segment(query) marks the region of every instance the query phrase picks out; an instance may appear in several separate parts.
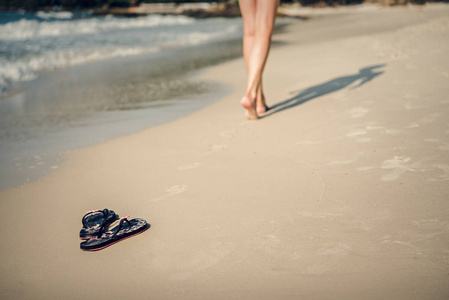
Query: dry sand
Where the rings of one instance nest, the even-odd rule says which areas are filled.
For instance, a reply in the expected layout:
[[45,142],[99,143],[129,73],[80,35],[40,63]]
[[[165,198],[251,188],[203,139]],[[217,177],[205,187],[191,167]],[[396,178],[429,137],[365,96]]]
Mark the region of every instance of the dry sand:
[[[274,38],[284,44],[271,52],[264,79],[268,102],[276,107],[259,121],[246,121],[238,103],[245,87],[244,62],[240,59],[210,69],[203,77],[231,84],[235,91],[223,100],[185,118],[71,154],[67,164],[37,182],[0,192],[1,264],[0,299],[380,299],[449,299],[449,293],[449,38],[449,5],[432,5],[421,8],[409,7],[370,9],[352,8],[343,13],[314,18],[292,26]],[[85,210],[111,208],[121,215],[145,218],[152,226],[147,232],[98,252],[89,253],[79,250],[78,233]]]

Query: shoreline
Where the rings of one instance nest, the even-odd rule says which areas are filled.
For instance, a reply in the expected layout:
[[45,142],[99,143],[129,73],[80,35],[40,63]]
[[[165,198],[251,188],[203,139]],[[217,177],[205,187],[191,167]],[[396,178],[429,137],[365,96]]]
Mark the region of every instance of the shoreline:
[[[389,299],[445,299],[449,294],[447,285],[449,224],[447,200],[449,173],[447,156],[449,127],[446,120],[449,110],[447,80],[449,42],[444,38],[449,32],[448,5],[430,5],[422,11],[395,9],[352,13],[313,19],[305,24],[294,24],[273,38],[285,46],[272,49],[265,72],[264,83],[267,98],[273,109],[260,121],[246,121],[238,100],[245,90],[244,59],[236,59],[210,68],[201,77],[233,86],[231,94],[199,111],[166,124],[71,153],[67,164],[38,181],[21,187],[0,192],[0,235],[5,242],[0,245],[3,262],[0,267],[7,276],[0,283],[0,294],[7,299],[153,297],[159,299],[346,299],[350,297],[377,299],[380,295]],[[147,232],[96,253],[86,253],[79,250],[78,233],[84,211],[106,207],[118,213],[146,219],[152,226]]]
[[[230,39],[202,45],[195,45],[174,49],[167,49],[162,52],[96,61],[89,63],[41,73],[37,80],[24,83],[22,87],[24,91],[0,99],[3,110],[2,115],[6,118],[13,114],[28,111],[28,115],[19,115],[9,123],[4,119],[3,137],[10,136],[0,148],[0,161],[4,167],[0,173],[0,190],[22,185],[36,180],[61,167],[65,160],[65,152],[92,146],[105,141],[134,133],[175,120],[213,103],[230,92],[229,88],[218,83],[200,79],[197,74],[212,66],[241,57],[241,40]],[[172,86],[174,90],[184,88],[184,92],[168,96],[169,91],[162,91],[161,98],[127,103],[120,100],[113,102],[107,101],[110,97],[132,99],[140,97],[150,98],[146,93],[158,93],[153,89],[145,89],[144,77],[148,85],[161,79],[167,85]],[[275,34],[290,24],[283,22],[276,25]],[[45,105],[50,102],[54,103],[45,110]],[[12,114],[4,114],[8,107]],[[37,128],[29,128],[34,121]],[[39,112],[51,119],[40,117]],[[93,99],[88,103],[84,103],[87,99]],[[31,112],[38,110],[37,116]],[[11,122],[15,122],[17,126],[11,126]]]
[[[91,98],[99,101],[99,97],[106,97],[100,93],[111,89],[102,89],[103,85],[115,84],[117,93],[121,93],[119,87],[124,78],[135,81],[146,70],[138,70],[137,67],[145,65],[151,67],[155,58],[144,56],[139,57],[130,57],[114,61],[101,61],[57,70],[41,74],[37,81],[29,82],[24,86],[24,91],[10,95],[1,100],[3,107],[8,106],[14,112],[20,109],[20,103],[28,102],[27,110],[33,109],[40,111],[49,98],[53,99],[54,104],[52,109],[58,113],[57,106],[63,111],[72,105],[78,110],[53,120],[34,120],[35,115],[29,114],[30,122],[37,122],[37,128],[8,128],[6,134],[11,133],[11,140],[4,140],[0,157],[3,167],[0,173],[0,190],[20,186],[46,176],[63,165],[66,160],[66,153],[103,143],[106,141],[128,135],[175,120],[180,117],[190,114],[218,100],[229,93],[229,87],[213,82],[200,79],[200,74],[210,67],[206,64],[196,69],[184,70],[182,74],[175,74],[177,66],[170,66],[173,70],[151,77],[152,82],[155,78],[175,76],[172,80],[166,79],[168,85],[173,81],[184,82],[183,86],[191,86],[192,91],[181,97],[179,95],[148,101],[142,105],[130,103],[128,108],[113,107],[113,102],[108,109],[107,103],[88,106],[83,110],[79,94],[83,92]],[[135,85],[133,90],[126,90],[126,97],[132,97],[139,92],[139,86]],[[155,59],[162,62],[167,55]],[[50,118],[55,116],[49,113]],[[18,125],[24,126],[20,121]]]

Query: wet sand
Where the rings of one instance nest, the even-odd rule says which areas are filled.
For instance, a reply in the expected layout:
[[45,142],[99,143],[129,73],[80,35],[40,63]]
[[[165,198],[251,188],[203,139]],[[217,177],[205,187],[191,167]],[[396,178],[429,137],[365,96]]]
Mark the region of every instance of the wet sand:
[[28,82],[22,92],[0,99],[0,186],[0,190],[17,186],[38,179],[64,163],[66,151],[84,148],[168,122],[198,110],[223,97],[231,88],[218,83],[197,79],[206,67],[241,56],[241,40],[229,40],[204,45],[167,50],[159,53],[101,61],[40,74],[36,81]]
[[[272,49],[264,78],[268,102],[273,108],[260,121],[247,121],[238,103],[245,88],[244,61],[239,59],[212,68],[202,76],[234,86],[230,95],[200,111],[170,123],[86,149],[72,152],[66,164],[37,182],[0,192],[1,267],[0,295],[2,299],[38,299],[59,298],[116,299],[120,298],[155,299],[448,299],[449,245],[449,159],[448,86],[449,74],[449,5],[430,5],[422,8],[408,7],[369,9],[351,8],[344,12],[313,18],[305,23],[292,25],[274,38],[285,46]],[[147,232],[95,253],[81,252],[77,236],[85,210],[111,208],[121,215],[144,218],[152,225]]]

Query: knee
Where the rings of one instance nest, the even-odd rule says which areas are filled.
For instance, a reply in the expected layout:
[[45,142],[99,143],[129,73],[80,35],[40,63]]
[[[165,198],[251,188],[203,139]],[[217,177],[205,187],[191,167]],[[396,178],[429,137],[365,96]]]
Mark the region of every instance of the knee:
[[256,30],[254,26],[246,26],[244,27],[244,31],[243,33],[246,38],[254,38],[254,37],[256,34]]
[[271,17],[267,17],[258,28],[258,31],[263,35],[271,35],[274,25],[274,21]]

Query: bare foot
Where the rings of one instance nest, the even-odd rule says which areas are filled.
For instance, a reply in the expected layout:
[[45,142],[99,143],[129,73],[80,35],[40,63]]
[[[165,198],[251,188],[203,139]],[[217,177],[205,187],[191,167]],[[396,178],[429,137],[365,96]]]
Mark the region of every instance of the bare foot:
[[255,107],[255,101],[251,101],[249,97],[247,96],[246,96],[241,99],[240,103],[246,110],[246,115],[249,120],[256,120],[259,118]]
[[257,100],[256,110],[258,114],[262,114],[269,110],[269,108],[266,104],[265,102],[265,98],[263,95],[262,97],[258,97]]
[[269,107],[265,104],[261,104],[263,105],[257,105],[257,106],[256,110],[258,114],[262,114],[269,110]]

